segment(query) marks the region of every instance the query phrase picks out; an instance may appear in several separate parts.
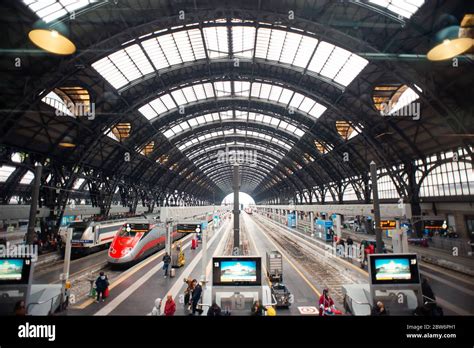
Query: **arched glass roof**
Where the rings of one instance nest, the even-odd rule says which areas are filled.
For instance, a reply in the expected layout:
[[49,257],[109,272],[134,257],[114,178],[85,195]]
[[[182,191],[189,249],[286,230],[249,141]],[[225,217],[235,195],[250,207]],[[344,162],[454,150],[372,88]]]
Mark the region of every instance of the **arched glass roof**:
[[176,136],[196,127],[217,122],[223,122],[235,120],[261,124],[265,125],[269,125],[292,134],[299,138],[303,136],[305,132],[296,126],[278,118],[258,113],[238,111],[235,111],[235,119],[233,110],[231,110],[224,112],[219,112],[203,115],[193,118],[187,120],[175,125],[163,133],[169,140]]
[[178,144],[178,148],[180,151],[184,151],[188,148],[192,147],[202,142],[213,139],[223,137],[227,138],[240,136],[241,137],[246,137],[264,140],[278,145],[289,150],[293,147],[294,144],[288,140],[284,141],[275,137],[262,133],[251,130],[243,129],[237,129],[211,132],[206,133],[190,139],[186,139],[184,143]]
[[286,108],[293,109],[309,115],[314,118],[320,117],[327,108],[314,100],[290,89],[269,83],[238,81],[221,81],[217,82],[208,82],[177,89],[169,93],[163,95],[155,99],[149,103],[139,108],[139,112],[148,119],[150,120],[162,114],[193,102],[222,97],[238,97],[255,98],[269,101],[277,103]]
[[151,73],[156,73],[163,69],[188,62],[193,62],[206,59],[238,58],[243,59],[268,61],[287,65],[305,72],[319,76],[338,85],[345,87],[351,83],[368,63],[367,60],[351,52],[327,42],[321,41],[306,33],[296,32],[273,28],[266,23],[258,23],[259,28],[249,25],[243,26],[233,22],[230,30],[225,26],[209,26],[202,28],[184,29],[171,33],[155,32],[127,42],[128,46],[93,63],[92,67],[114,87],[120,89]]

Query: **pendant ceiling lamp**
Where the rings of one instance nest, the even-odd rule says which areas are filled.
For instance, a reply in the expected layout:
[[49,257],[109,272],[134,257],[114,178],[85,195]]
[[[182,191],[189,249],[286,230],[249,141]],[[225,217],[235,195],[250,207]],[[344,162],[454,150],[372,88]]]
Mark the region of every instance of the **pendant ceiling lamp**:
[[42,21],[37,21],[33,28],[28,34],[30,41],[40,48],[48,52],[59,55],[68,55],[72,54],[76,51],[76,47],[72,41],[67,37],[68,33],[66,26],[62,23],[58,23],[51,25],[49,25]]
[[471,51],[474,43],[473,36],[473,25],[472,20],[465,19],[473,15],[466,15],[462,21],[461,26],[457,25],[450,25],[438,31],[434,38],[434,47],[428,52],[427,57],[430,61],[441,61],[451,59],[457,56]]
[[63,148],[72,148],[76,147],[76,145],[73,141],[71,137],[67,136],[66,135],[58,145]]

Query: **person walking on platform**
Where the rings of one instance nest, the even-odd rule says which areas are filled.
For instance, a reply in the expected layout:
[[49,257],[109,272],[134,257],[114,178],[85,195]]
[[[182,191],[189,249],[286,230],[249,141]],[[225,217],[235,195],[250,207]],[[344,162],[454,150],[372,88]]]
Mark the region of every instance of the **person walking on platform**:
[[109,282],[106,275],[105,276],[104,272],[100,272],[100,274],[95,283],[96,286],[97,298],[96,302],[98,303],[102,296],[102,302],[106,301],[105,300],[105,292],[109,285]]
[[176,309],[176,304],[171,294],[168,294],[167,296],[167,300],[165,304],[165,307],[164,312],[165,316],[174,316]]
[[171,262],[171,258],[170,255],[166,252],[162,260],[164,264],[163,265],[164,274],[164,278],[166,278],[168,274],[168,272],[169,266]]
[[266,308],[262,306],[259,300],[256,300],[253,305],[251,311],[251,315],[254,316],[264,316],[264,314],[266,310]]
[[153,316],[161,316],[161,310],[162,300],[161,298],[157,298],[155,301],[155,304],[150,315]]
[[221,308],[216,304],[218,303],[214,302],[211,307],[209,307],[207,314],[207,316],[221,316]]
[[187,287],[185,291],[184,301],[184,305],[187,310],[189,310],[191,305],[191,302],[190,302],[193,289],[193,282],[192,278],[184,278],[184,281],[187,285]]
[[198,283],[196,279],[193,279],[193,288],[191,302],[192,300],[192,315],[195,315],[196,311],[200,313],[198,314],[201,315],[203,311],[202,309],[197,309],[197,306],[200,300],[202,293],[202,288],[200,284]]

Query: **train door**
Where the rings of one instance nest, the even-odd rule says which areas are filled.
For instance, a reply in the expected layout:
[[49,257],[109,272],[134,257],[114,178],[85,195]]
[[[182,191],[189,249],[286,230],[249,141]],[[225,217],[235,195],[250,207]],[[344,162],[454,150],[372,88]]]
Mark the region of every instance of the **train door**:
[[94,237],[94,245],[97,245],[99,243],[99,239],[100,235],[99,234],[100,230],[100,226],[94,226],[93,225],[92,230]]

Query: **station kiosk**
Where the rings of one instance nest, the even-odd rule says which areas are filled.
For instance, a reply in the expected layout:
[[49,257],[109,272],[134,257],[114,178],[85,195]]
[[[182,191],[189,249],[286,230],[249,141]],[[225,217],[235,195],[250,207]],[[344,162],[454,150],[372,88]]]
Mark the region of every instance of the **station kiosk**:
[[254,302],[258,300],[264,306],[275,305],[276,301],[272,297],[271,291],[269,287],[262,284],[262,270],[260,257],[242,256],[234,256],[230,257],[214,257],[212,261],[212,285],[206,286],[203,295],[203,309],[215,302],[220,306],[223,313],[230,313],[232,316],[237,315],[247,316],[251,314],[251,309]]
[[412,315],[416,308],[423,304],[421,284],[419,272],[419,263],[417,254],[403,253],[398,254],[373,254],[369,255],[369,284],[353,284],[343,285],[342,289],[344,294],[344,306],[346,310],[354,315],[371,315],[371,309],[379,300],[383,303],[389,315]]

